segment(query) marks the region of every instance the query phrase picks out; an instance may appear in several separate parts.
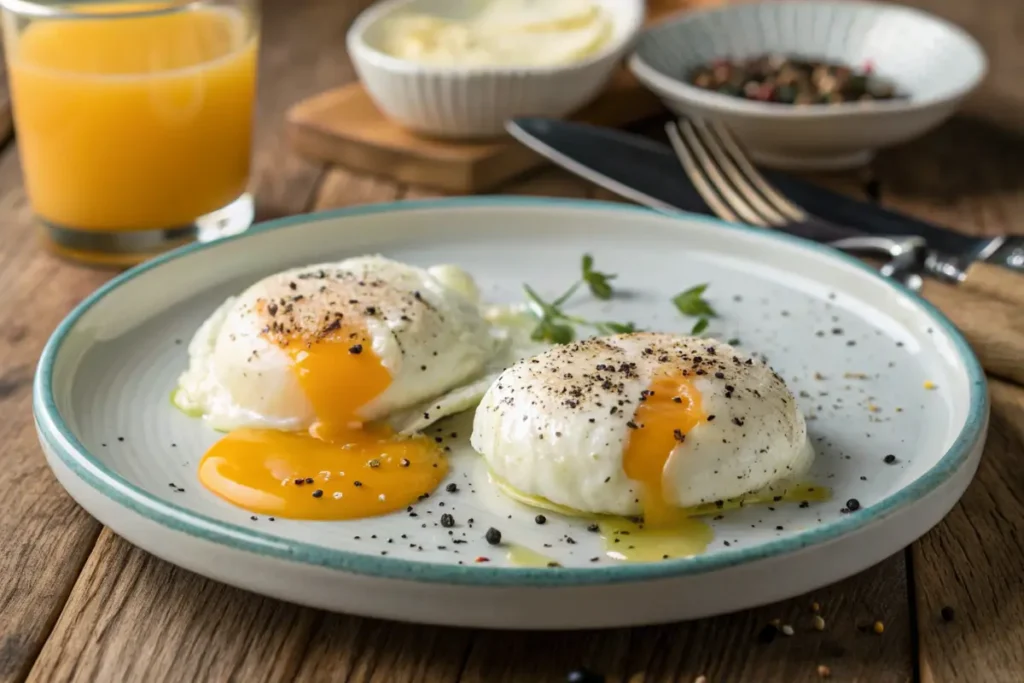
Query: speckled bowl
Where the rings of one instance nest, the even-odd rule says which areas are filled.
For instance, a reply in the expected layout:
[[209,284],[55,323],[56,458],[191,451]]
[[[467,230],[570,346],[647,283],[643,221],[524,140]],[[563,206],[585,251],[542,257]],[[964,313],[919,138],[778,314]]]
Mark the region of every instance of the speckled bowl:
[[[952,115],[962,100],[983,80],[988,61],[978,43],[959,27],[921,11],[895,5],[855,0],[780,0],[737,5],[688,13],[660,23],[642,34],[628,63],[633,73],[677,114],[717,119],[727,124],[756,160],[766,165],[794,169],[841,169],[867,163],[876,150],[909,140],[930,130]],[[903,100],[800,106],[750,101],[702,89],[687,83],[684,77],[694,68],[718,58],[745,58],[768,53],[824,58],[859,67],[870,62],[878,75],[892,80],[910,98]]]

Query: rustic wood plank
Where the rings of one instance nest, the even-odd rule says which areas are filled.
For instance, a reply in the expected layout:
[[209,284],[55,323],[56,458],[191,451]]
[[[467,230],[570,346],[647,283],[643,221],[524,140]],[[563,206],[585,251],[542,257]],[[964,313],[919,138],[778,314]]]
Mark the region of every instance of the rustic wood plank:
[[74,587],[66,607],[29,676],[30,681],[272,681],[291,680],[302,656],[303,648],[320,616],[317,611],[290,605],[210,581],[162,561],[104,530]]
[[[1024,448],[1024,389],[1015,385],[991,382],[992,427],[977,476],[963,498],[944,521],[914,546],[914,559],[918,631],[920,635],[920,667],[922,683],[941,683],[956,681],[1018,681],[1024,668],[1024,594],[1021,590],[1021,559],[1024,555],[1024,481],[1019,458]],[[943,608],[953,608],[952,622],[943,618]]]
[[455,683],[459,680],[473,632],[465,629],[427,627],[325,613],[303,654],[301,666],[295,677],[296,681],[344,680],[349,683]]
[[[562,681],[571,669],[582,666],[606,676],[608,683],[688,683],[703,674],[710,681],[804,682],[819,681],[818,666],[828,666],[835,681],[903,682],[912,680],[910,653],[911,639],[902,552],[863,573],[813,594],[738,614],[667,626],[587,632],[525,633],[482,631],[476,634],[460,683],[530,683],[534,681]],[[770,643],[760,643],[759,634],[774,618],[794,628],[795,636],[776,635]],[[811,603],[819,602],[826,629],[820,632],[813,629]],[[880,636],[859,627],[883,620],[886,632]]]
[[[926,683],[966,680],[1017,681],[1024,666],[1020,645],[1024,640],[1024,596],[1020,592],[1020,559],[1024,554],[1024,500],[1019,462],[1024,443],[1024,388],[991,380],[992,418],[988,443],[976,479],[950,515],[913,547],[913,559],[921,680]],[[977,120],[955,120],[924,139],[883,155],[876,164],[886,205],[924,216],[938,223],[970,234],[1024,234],[1024,171],[1018,163],[1024,151],[1024,137]],[[945,605],[955,608],[955,621],[946,623],[940,614]]]
[[1024,130],[1019,133],[1008,132],[979,120],[958,118],[919,140],[881,154],[875,164],[886,205],[927,219],[962,232],[981,235],[1024,234],[1024,226],[1019,219],[1024,213],[1024,167],[1019,163],[1024,147]]
[[[50,631],[101,528],[68,498],[49,473],[37,444],[31,418],[30,385],[34,364],[48,335],[73,305],[111,276],[109,272],[84,269],[59,261],[40,250],[33,234],[31,215],[20,180],[16,152],[13,146],[0,158],[0,219],[6,234],[0,245],[0,319],[6,322],[0,337],[0,401],[7,416],[0,424],[0,493],[5,513],[0,521],[0,665],[0,681],[23,680]],[[353,17],[369,0],[329,3],[270,0],[264,4],[264,29],[252,185],[262,217],[308,209],[321,169],[288,154],[280,130],[280,120],[288,104],[297,98],[354,78],[344,52],[344,31]],[[60,649],[48,648],[41,671],[59,670]],[[194,598],[186,592],[176,596],[180,604],[191,604]],[[155,636],[159,632],[141,629]]]
[[403,188],[390,180],[337,167],[332,167],[326,171],[313,203],[313,209],[317,211],[363,204],[396,200],[402,192]]
[[105,273],[65,265],[39,249],[31,223],[31,213],[21,184],[17,149],[11,144],[0,158],[0,222],[5,236],[0,241],[0,328],[0,421],[0,496],[5,514],[0,515],[0,681],[18,681],[24,677],[58,615],[66,597],[101,528],[63,492],[50,473],[36,439],[31,410],[31,385],[35,363],[48,336],[68,310],[109,276]]
[[[64,610],[31,671],[30,681],[101,680],[190,681],[205,680],[273,681],[294,679],[302,668],[302,677],[323,678],[324,670],[344,681],[347,670],[358,673],[367,661],[361,655],[366,632],[387,627],[350,617],[330,616],[225,586],[178,568],[132,546],[108,531],[104,531],[74,587]],[[330,169],[316,188],[311,177],[305,189],[294,179],[292,185],[308,197],[302,201],[318,209],[394,199],[401,189],[389,182],[340,169]],[[387,636],[388,642],[401,642],[401,632]],[[393,664],[377,663],[373,668],[383,671]],[[312,648],[313,658],[303,658],[306,649]],[[395,665],[406,666],[400,657]],[[329,656],[317,654],[327,648]]]
[[901,4],[909,5],[941,16],[961,26],[978,40],[988,54],[990,71],[982,86],[967,104],[966,109],[971,115],[1010,129],[1024,130],[1024,87],[1019,76],[1024,68],[1024,52],[1020,48],[1024,33],[1024,5],[1017,0],[986,0],[981,3],[967,3],[950,0],[901,0]]
[[251,188],[257,203],[258,220],[308,211],[314,199],[314,189],[323,171],[323,166],[306,161],[289,150],[282,124],[286,110],[293,102],[328,88],[349,82],[356,77],[345,51],[345,33],[350,23],[372,0],[346,0],[342,2],[268,0],[262,4],[264,10],[255,132],[256,148],[253,159]]

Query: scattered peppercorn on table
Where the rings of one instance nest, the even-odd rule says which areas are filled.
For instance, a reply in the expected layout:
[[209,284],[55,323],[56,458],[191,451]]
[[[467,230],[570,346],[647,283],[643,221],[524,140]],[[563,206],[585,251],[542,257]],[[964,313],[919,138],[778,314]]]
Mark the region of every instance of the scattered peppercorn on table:
[[[1024,388],[993,381],[991,434],[976,481],[946,519],[917,543],[867,571],[812,594],[738,614],[676,625],[582,633],[505,633],[391,623],[329,613],[275,601],[201,578],[149,555],[121,540],[73,503],[50,474],[37,444],[30,410],[33,368],[45,339],[71,307],[113,275],[60,262],[37,245],[22,183],[6,98],[0,98],[0,213],[4,239],[0,244],[0,462],[0,681],[314,681],[455,683],[597,681],[621,683],[724,682],[786,683],[818,680],[888,682],[1019,681],[1024,670],[1024,591],[1020,587],[1024,539],[1024,484],[1020,464],[1024,443]],[[952,0],[912,0],[916,4],[963,24],[983,42],[992,59],[993,75],[968,112],[928,138],[880,156],[868,173],[812,178],[837,190],[879,196],[882,202],[970,233],[1024,233],[1024,125],[1020,112],[1024,89],[1012,61],[1023,38],[1024,6],[1007,0],[985,0],[983,11]],[[253,185],[260,218],[430,194],[339,168],[314,166],[289,153],[283,135],[283,113],[294,101],[355,78],[344,50],[343,30],[368,0],[266,0]],[[592,185],[550,168],[508,186],[508,193],[609,198]]]

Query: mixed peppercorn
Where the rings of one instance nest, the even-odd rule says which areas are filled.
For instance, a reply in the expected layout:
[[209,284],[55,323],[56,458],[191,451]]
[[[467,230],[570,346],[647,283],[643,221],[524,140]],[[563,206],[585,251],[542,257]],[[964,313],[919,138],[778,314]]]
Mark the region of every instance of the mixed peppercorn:
[[874,74],[870,63],[859,70],[840,63],[799,57],[787,57],[780,55],[765,55],[741,60],[719,59],[691,70],[687,77],[689,83],[700,88],[748,100],[798,105],[833,104],[847,102],[904,99],[893,83]]

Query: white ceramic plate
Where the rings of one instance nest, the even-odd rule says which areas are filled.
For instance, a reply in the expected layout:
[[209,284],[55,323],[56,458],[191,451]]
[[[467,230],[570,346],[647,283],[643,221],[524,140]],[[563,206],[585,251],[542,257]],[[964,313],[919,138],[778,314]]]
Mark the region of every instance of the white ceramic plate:
[[[286,219],[213,244],[186,247],[125,273],[87,299],[59,327],[43,352],[35,385],[35,413],[43,449],[58,479],[85,509],[125,538],[161,558],[226,583],[315,607],[410,621],[502,628],[578,628],[664,622],[736,610],[806,592],[866,568],[913,541],[942,518],[970,482],[982,448],[989,409],[983,372],[964,340],[936,310],[848,257],[795,239],[697,217],[670,217],[621,204],[516,198],[481,198],[379,205]],[[436,493],[407,514],[349,522],[256,521],[202,489],[196,478],[197,460],[218,435],[172,408],[168,396],[186,362],[186,340],[219,302],[262,276],[285,267],[373,252],[421,265],[456,262],[472,272],[492,302],[520,301],[523,281],[546,293],[557,293],[575,278],[583,251],[594,254],[598,268],[620,274],[615,284],[629,293],[623,300],[578,306],[581,313],[631,320],[648,329],[688,331],[694,322],[676,314],[669,296],[700,282],[711,283],[706,295],[721,314],[708,332],[764,354],[800,396],[819,453],[811,478],[834,489],[834,500],[801,508],[794,504],[746,508],[712,522],[716,537],[704,555],[644,564],[621,563],[608,558],[584,521],[550,518],[544,527],[532,522],[536,512],[505,500],[488,484],[479,460],[461,438],[453,441],[451,478],[461,490]],[[565,566],[553,569],[509,566],[502,551],[484,542],[484,531],[494,525],[511,541],[540,550]],[[468,435],[469,413],[440,428]],[[451,534],[438,523],[445,511],[458,521]],[[840,512],[850,497],[864,506],[851,515]]]

